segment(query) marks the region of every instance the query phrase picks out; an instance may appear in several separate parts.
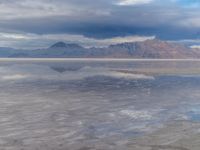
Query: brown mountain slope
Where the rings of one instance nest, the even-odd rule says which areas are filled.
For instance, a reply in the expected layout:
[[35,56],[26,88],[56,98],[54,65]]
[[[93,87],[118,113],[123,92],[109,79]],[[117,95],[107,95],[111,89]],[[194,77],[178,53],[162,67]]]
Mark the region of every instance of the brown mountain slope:
[[67,44],[63,42],[59,42],[46,49],[30,50],[19,50],[13,49],[9,51],[5,50],[0,50],[0,57],[14,57],[47,58],[100,58],[147,58],[151,59],[155,58],[160,59],[175,59],[196,58],[200,58],[200,50],[198,49],[193,49],[186,46],[170,42],[163,41],[155,39],[153,40],[149,40],[141,42],[121,43],[122,44],[110,45],[109,47],[103,48],[85,48],[76,44]]
[[186,58],[200,58],[200,51],[193,49],[187,47],[179,44],[173,43],[168,42],[159,40],[148,40],[143,42],[125,43],[114,45],[112,45],[104,50],[109,52],[108,58],[109,57],[124,57],[143,58],[157,58],[164,59],[171,58],[169,59]]

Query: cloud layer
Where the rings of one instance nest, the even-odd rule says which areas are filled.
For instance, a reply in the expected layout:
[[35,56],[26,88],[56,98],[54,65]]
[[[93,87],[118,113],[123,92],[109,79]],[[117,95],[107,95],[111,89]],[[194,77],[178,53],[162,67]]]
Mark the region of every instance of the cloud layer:
[[136,5],[143,4],[147,4],[153,1],[154,0],[122,0],[120,1],[116,4],[121,5]]
[[[103,40],[108,39],[116,39],[116,37],[124,38],[123,42],[130,37],[138,36],[145,37],[150,37],[154,36],[163,39],[172,40],[195,39],[200,39],[200,0],[121,0],[73,0],[33,0],[35,1],[27,0],[20,0],[16,1],[12,0],[0,0],[0,30],[1,46],[6,46],[29,47],[33,47],[37,44],[30,44],[32,43],[36,43],[38,38],[34,39],[36,37],[41,37],[38,39],[42,39],[38,45],[45,46],[49,45],[51,43],[57,41],[51,39],[51,35],[60,36],[65,35],[66,39],[62,39],[67,42],[72,36],[78,36],[86,38]],[[91,41],[89,42],[85,41],[84,45],[90,45]],[[29,36],[27,39],[27,35],[33,35],[33,37]],[[43,39],[43,37],[50,37],[48,38]]]

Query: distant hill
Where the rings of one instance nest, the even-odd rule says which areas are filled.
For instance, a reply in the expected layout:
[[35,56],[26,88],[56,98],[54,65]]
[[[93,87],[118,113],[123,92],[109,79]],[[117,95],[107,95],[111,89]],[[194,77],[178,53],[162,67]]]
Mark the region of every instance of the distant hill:
[[108,47],[108,51],[110,51],[113,53],[109,56],[115,55],[115,57],[123,57],[150,58],[174,58],[200,58],[200,51],[187,47],[183,45],[168,42],[159,40],[148,40],[143,42],[125,43],[114,45],[112,45]]
[[48,48],[44,49],[30,50],[19,50],[11,48],[0,48],[0,57],[16,57],[29,58],[27,57],[34,58],[54,58],[52,57],[59,58],[146,58],[169,59],[173,59],[196,58],[200,58],[200,50],[191,48],[183,45],[154,39],[155,40],[148,40],[141,42],[122,43],[120,44],[111,45],[105,48],[85,48],[77,44],[72,44],[74,43],[68,44],[63,42],[59,42],[54,44]]

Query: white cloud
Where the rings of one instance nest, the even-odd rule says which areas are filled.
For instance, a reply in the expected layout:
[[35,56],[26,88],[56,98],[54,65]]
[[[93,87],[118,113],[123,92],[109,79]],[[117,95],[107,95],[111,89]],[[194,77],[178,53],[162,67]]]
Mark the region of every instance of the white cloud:
[[[128,42],[144,41],[149,39],[153,39],[156,37],[154,36],[130,36],[118,37],[103,39],[99,39],[89,38],[82,35],[61,34],[48,34],[42,35],[26,33],[0,33],[0,46],[7,47],[26,48],[31,49],[36,48],[40,48],[47,47],[54,43],[54,42],[61,41],[67,42],[70,43],[77,43],[83,46],[88,47],[94,47],[92,46],[99,47],[104,47],[113,44]],[[27,46],[26,44],[27,42]]]
[[181,20],[179,23],[179,25],[191,28],[192,27],[196,28],[200,28],[200,17],[198,16],[199,17],[194,17]]
[[143,4],[147,4],[153,1],[154,0],[121,0],[116,4],[119,5],[136,5]]
[[123,37],[117,37],[103,40],[101,40],[106,42],[104,43],[108,42],[106,43],[114,44],[128,42],[129,42],[144,41],[149,39],[153,39],[156,37],[154,36],[127,36]]
[[196,49],[200,49],[200,45],[192,45],[191,48]]
[[26,35],[13,33],[0,33],[0,38],[9,39],[24,39],[28,38]]
[[74,4],[67,1],[44,0],[33,0],[35,1],[27,0],[20,0],[16,2],[15,1],[11,2],[0,2],[0,20],[7,20],[29,18],[40,18],[44,17],[63,16],[73,17],[82,16],[106,16],[110,15],[110,11],[106,9],[103,8],[99,9],[98,8],[92,9],[88,7],[78,6],[80,5],[74,5]]
[[9,75],[1,76],[1,78],[0,79],[4,81],[13,80],[13,81],[16,80],[20,80],[28,78],[28,76],[26,75],[19,74],[15,74],[13,75]]

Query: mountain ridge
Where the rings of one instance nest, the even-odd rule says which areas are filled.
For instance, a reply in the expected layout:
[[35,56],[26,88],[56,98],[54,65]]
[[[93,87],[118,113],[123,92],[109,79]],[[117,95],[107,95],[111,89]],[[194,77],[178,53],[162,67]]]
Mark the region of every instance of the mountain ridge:
[[49,47],[48,49],[55,48],[83,48],[83,47],[77,44],[73,43],[68,43],[68,44],[64,42],[60,41],[61,42],[58,42]]
[[34,50],[22,50],[10,48],[0,48],[0,57],[8,57],[37,58],[54,58],[52,57],[59,58],[144,58],[167,59],[171,59],[196,58],[200,58],[200,52],[199,50],[188,47],[181,44],[173,43],[156,39],[152,39],[154,40],[148,40],[140,42],[128,42],[116,44],[109,45],[108,47],[100,48],[86,48],[74,43],[72,43],[58,42],[54,44],[47,48],[40,49]]

